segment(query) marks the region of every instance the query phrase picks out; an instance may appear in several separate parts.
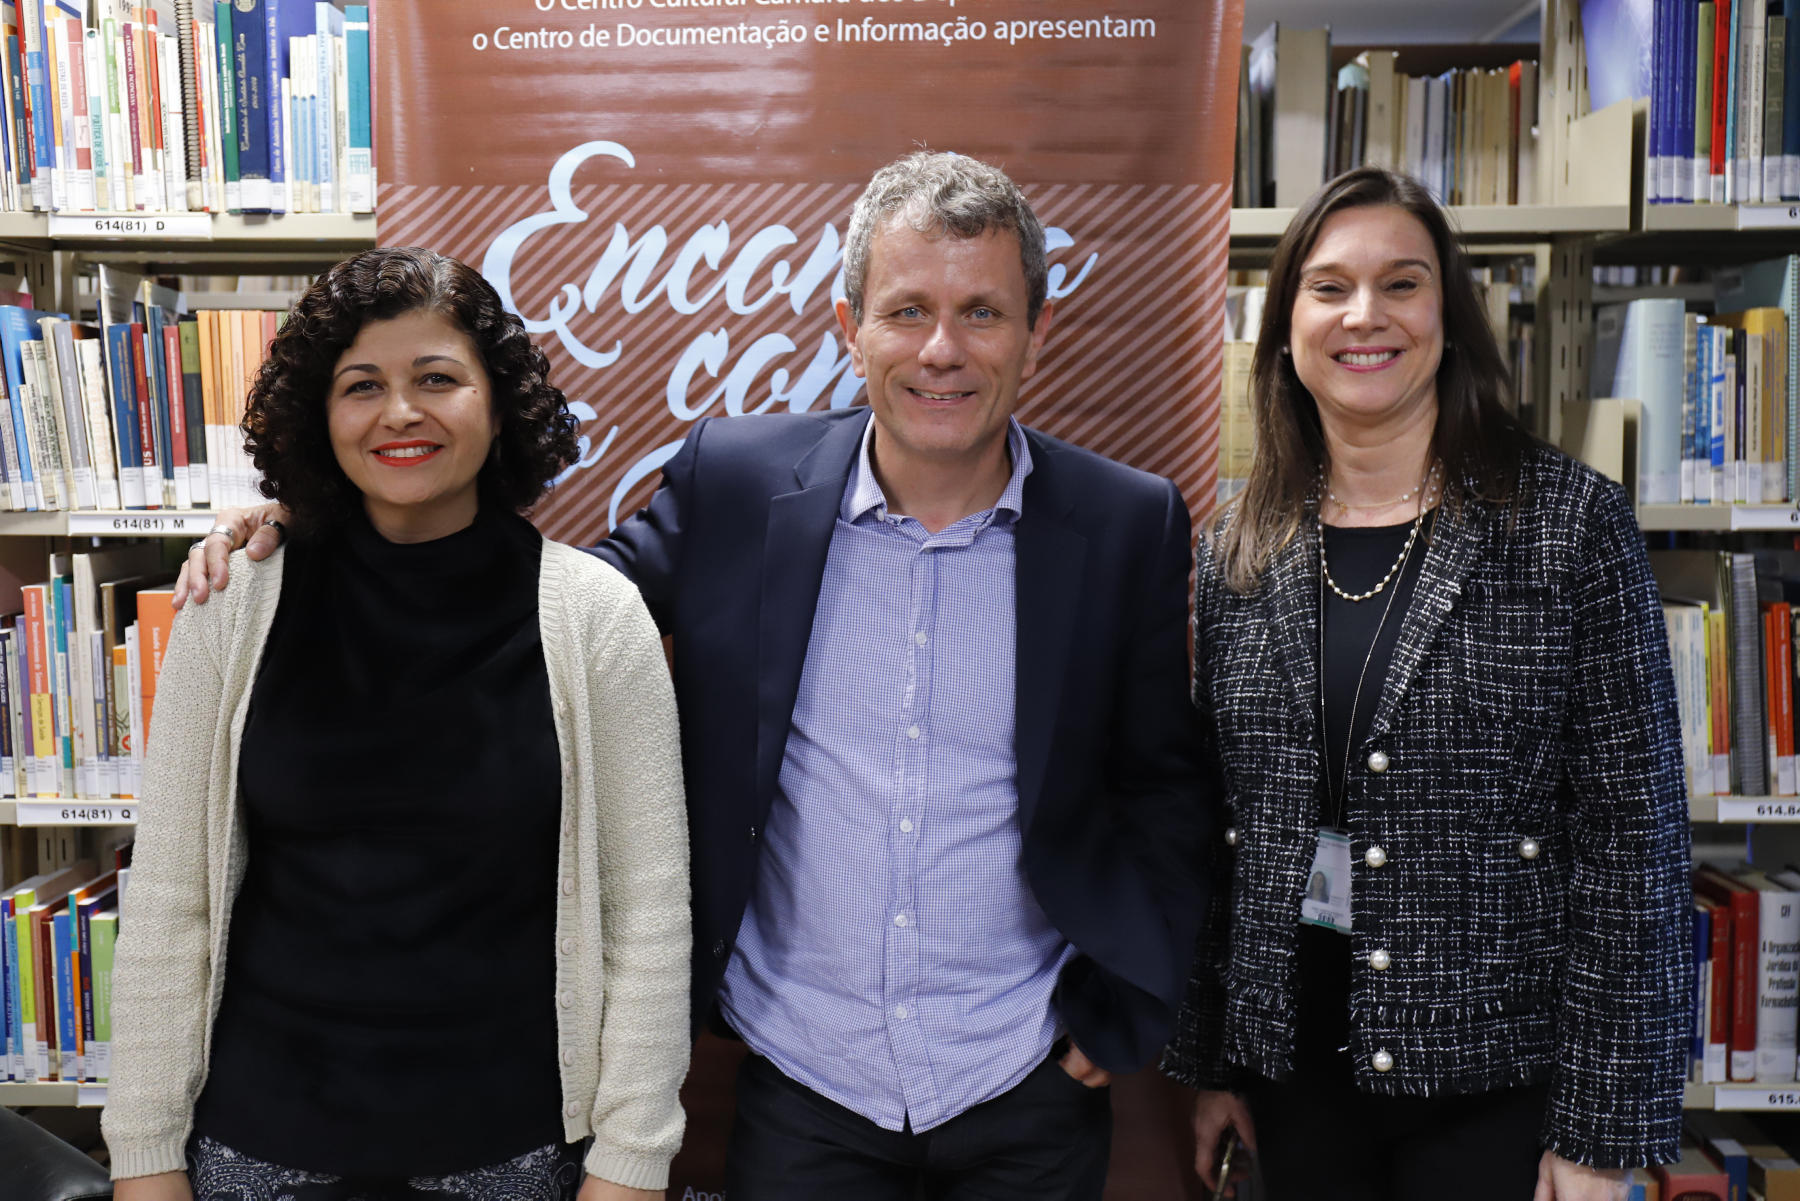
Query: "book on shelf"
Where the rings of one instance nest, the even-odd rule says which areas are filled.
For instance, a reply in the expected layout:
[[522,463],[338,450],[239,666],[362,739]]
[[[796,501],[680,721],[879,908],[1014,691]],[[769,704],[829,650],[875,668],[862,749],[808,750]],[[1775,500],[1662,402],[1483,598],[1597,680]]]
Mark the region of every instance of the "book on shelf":
[[1535,204],[1536,200],[1538,105],[1537,62],[1521,59],[1507,67],[1454,69],[1429,77],[1400,73],[1396,50],[1369,50],[1332,72],[1329,29],[1289,29],[1276,23],[1249,43],[1241,76],[1234,204],[1240,207],[1295,206],[1335,174],[1366,164],[1405,171],[1422,181],[1442,203],[1457,205]]
[[4,0],[0,16],[0,211],[93,212],[373,212],[374,187],[368,147],[369,67],[366,6],[359,21],[333,4],[302,0]]
[[44,1081],[106,1082],[110,1075],[112,971],[130,852],[129,842],[109,852],[110,868],[102,873],[92,859],[76,859],[14,883],[0,882],[0,995],[4,1000],[4,1022],[0,1024],[0,1080],[29,1083]]
[[1590,103],[1595,110],[1619,101],[1644,100],[1647,111],[1645,193],[1651,203],[1776,203],[1800,199],[1800,125],[1792,111],[1800,95],[1797,50],[1791,31],[1794,15],[1778,0],[1582,0],[1581,13]]
[[1628,398],[1639,402],[1635,489],[1640,504],[1785,504],[1800,501],[1800,323],[1800,255],[1787,255],[1745,266],[1718,269],[1712,278],[1712,299],[1643,298],[1596,308],[1593,350],[1589,360],[1589,391],[1594,398]]

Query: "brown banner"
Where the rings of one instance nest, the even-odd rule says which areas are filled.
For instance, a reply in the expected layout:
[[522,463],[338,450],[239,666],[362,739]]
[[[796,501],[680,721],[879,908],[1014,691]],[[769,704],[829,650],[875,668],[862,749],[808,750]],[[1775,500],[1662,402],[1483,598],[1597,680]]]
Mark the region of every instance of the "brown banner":
[[937,0],[512,0],[500,5],[384,0],[374,11],[380,232],[384,243],[425,245],[478,265],[532,327],[583,422],[586,455],[537,516],[550,535],[589,542],[642,503],[689,423],[702,415],[840,406],[861,398],[830,314],[848,208],[872,169],[917,145],[957,150],[1001,164],[1021,182],[1051,232],[1057,323],[1020,413],[1029,424],[1176,480],[1198,514],[1212,503],[1240,6],[1227,0]]
[[[1049,230],[1056,322],[1019,414],[1028,424],[1177,481],[1197,516],[1212,507],[1241,0],[382,0],[373,6],[379,230],[383,243],[425,245],[478,266],[530,326],[582,421],[584,457],[534,516],[550,536],[590,543],[648,499],[660,467],[699,416],[846,406],[862,399],[831,313],[849,207],[872,170],[917,146],[955,150],[1002,165],[1022,185]],[[1182,1196],[1189,1188],[1165,1093],[1146,1078],[1119,1090],[1120,1146],[1112,1196]],[[687,1095],[694,1120],[670,1198],[719,1196],[726,1051],[704,1042]]]

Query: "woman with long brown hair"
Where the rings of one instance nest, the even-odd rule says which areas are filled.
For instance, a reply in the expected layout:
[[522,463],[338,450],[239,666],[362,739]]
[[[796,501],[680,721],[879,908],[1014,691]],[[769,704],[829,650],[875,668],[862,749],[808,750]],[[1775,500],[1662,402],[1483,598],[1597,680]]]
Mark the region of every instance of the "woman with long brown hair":
[[1673,1159],[1678,1138],[1688,1016],[1688,828],[1673,686],[1657,592],[1624,490],[1530,436],[1504,408],[1506,370],[1443,212],[1414,180],[1367,167],[1338,177],[1300,208],[1275,253],[1251,380],[1258,444],[1246,492],[1216,520],[1197,557],[1196,694],[1222,768],[1231,822],[1216,852],[1217,889],[1167,1070],[1195,1088],[1200,1174],[1211,1184],[1213,1148],[1228,1127],[1256,1149],[1271,1198],[1489,1198],[1583,1201],[1617,1195],[1623,1168]]

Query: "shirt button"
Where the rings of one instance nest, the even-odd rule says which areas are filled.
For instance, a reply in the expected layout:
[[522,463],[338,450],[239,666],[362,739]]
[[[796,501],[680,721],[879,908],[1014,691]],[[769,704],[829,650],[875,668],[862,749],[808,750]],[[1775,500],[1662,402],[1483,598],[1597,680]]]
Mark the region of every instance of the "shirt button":
[[920,735],[920,728],[916,724],[909,727],[906,732],[907,737],[912,740],[918,739]]
[[572,993],[565,991],[559,996],[559,1004],[564,1010],[572,1008],[574,1004],[574,997]]
[[564,879],[561,886],[562,892],[565,896],[572,895],[575,891],[576,886],[574,880],[570,879]]
[[894,1014],[897,1020],[906,1020],[910,1014],[908,1007],[903,1004],[895,1006]]
[[927,633],[919,631],[914,634],[914,641],[919,646],[925,646],[929,641]]
[[1541,848],[1538,841],[1530,837],[1524,837],[1518,845],[1518,853],[1523,860],[1534,860],[1539,856]]
[[902,833],[911,833],[914,828],[914,824],[910,818],[902,818],[899,824],[899,828]]
[[906,913],[899,913],[894,918],[894,924],[899,927],[904,928],[909,925],[909,919]]
[[1234,848],[1238,846],[1240,841],[1240,833],[1236,827],[1231,827],[1226,830],[1224,834],[1224,839],[1227,845]]
[[572,1065],[574,1060],[574,1055],[572,1051],[564,1050],[561,1054],[561,1061],[565,1066]]
[[1390,966],[1391,960],[1389,953],[1383,949],[1376,949],[1369,954],[1368,959],[1371,968],[1377,971],[1384,971]]
[[1393,1056],[1385,1050],[1378,1050],[1371,1056],[1371,1065],[1375,1071],[1384,1073],[1390,1070],[1394,1064]]
[[570,937],[566,937],[561,940],[560,949],[564,955],[572,955],[575,953],[576,945],[574,938]]
[[577,1103],[571,1102],[565,1105],[564,1109],[566,1116],[573,1118],[578,1115],[579,1109]]
[[1388,860],[1387,853],[1380,845],[1371,845],[1365,853],[1365,863],[1372,868],[1379,868],[1385,865]]
[[715,958],[723,958],[727,952],[726,944],[723,939],[715,941],[712,948],[712,953]]
[[1369,770],[1373,773],[1379,774],[1385,772],[1390,764],[1390,760],[1387,754],[1377,749],[1369,755],[1366,762]]
[[749,827],[748,833],[750,841],[754,841],[758,836],[758,830],[756,826],[753,825]]

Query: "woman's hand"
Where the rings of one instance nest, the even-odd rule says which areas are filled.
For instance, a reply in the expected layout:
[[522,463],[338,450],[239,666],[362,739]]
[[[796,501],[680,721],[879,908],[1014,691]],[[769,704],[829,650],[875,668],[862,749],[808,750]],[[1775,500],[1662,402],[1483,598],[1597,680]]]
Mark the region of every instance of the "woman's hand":
[[195,604],[204,604],[211,590],[224,590],[228,581],[228,556],[237,547],[245,547],[252,561],[264,560],[279,547],[283,530],[279,523],[290,520],[290,513],[279,504],[267,504],[258,507],[222,510],[215,518],[214,526],[233,530],[233,535],[228,543],[224,536],[208,536],[191,548],[175,586],[172,604],[177,611],[191,598]]
[[146,1176],[123,1179],[115,1182],[113,1194],[114,1201],[194,1201],[189,1179],[185,1171],[175,1171]]
[[[1192,1122],[1196,1140],[1195,1167],[1198,1176],[1208,1190],[1216,1190],[1215,1161],[1219,1142],[1225,1130],[1230,1127],[1249,1150],[1255,1151],[1255,1134],[1248,1107],[1240,1096],[1226,1091],[1203,1090],[1198,1093],[1193,1107]],[[1230,1174],[1235,1179],[1247,1174],[1247,1167],[1239,1161]],[[1229,1186],[1227,1195],[1235,1196],[1235,1186]]]
[[631,1188],[590,1175],[585,1178],[578,1192],[576,1201],[664,1201],[665,1194],[664,1190],[646,1190]]
[[1538,1183],[1532,1201],[1623,1201],[1627,1194],[1624,1171],[1595,1169],[1566,1160],[1546,1150],[1540,1160]]

